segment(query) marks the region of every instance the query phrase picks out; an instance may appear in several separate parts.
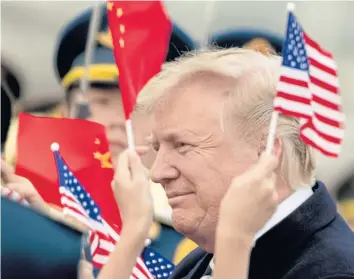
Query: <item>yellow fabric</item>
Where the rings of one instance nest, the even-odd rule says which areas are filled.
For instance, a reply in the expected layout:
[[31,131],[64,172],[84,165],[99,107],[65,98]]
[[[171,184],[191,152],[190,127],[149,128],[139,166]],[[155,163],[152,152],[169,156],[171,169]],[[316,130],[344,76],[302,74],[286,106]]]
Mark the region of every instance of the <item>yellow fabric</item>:
[[350,199],[343,201],[339,203],[339,210],[343,216],[345,218],[343,219],[349,220],[354,219],[354,199]]
[[158,223],[154,221],[151,226],[149,230],[149,231],[148,235],[149,239],[153,240],[157,239],[160,235],[161,231],[161,225]]
[[97,40],[100,44],[110,49],[113,49],[113,44],[111,32],[109,28],[108,28],[103,32],[98,33]]
[[177,264],[186,256],[191,252],[198,247],[196,243],[191,240],[187,238],[184,238],[179,244],[176,249],[175,252],[173,260],[173,262],[175,265]]
[[[119,70],[115,64],[95,64],[88,67],[88,80],[91,82],[114,82],[119,76]],[[64,77],[61,84],[64,88],[68,88],[75,82],[79,81],[83,77],[85,72],[85,67],[79,66],[71,69]]]
[[270,42],[263,38],[255,38],[243,45],[243,48],[254,50],[259,52],[265,55],[274,54],[275,54],[275,50],[270,43]]

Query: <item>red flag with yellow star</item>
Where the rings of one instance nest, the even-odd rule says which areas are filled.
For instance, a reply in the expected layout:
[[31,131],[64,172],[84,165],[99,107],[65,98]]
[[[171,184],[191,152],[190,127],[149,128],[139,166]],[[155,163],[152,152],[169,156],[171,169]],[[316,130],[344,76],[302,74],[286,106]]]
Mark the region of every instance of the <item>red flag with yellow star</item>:
[[33,116],[22,112],[19,117],[19,122],[17,142],[17,150],[16,173],[27,178],[31,181],[45,201],[57,207],[62,208],[58,187],[59,180],[55,162],[51,148],[52,142],[57,142],[60,146],[60,151],[74,174],[100,207],[102,211],[102,215],[109,224],[119,232],[121,225],[120,213],[111,189],[111,183],[114,173],[104,126],[87,120],[62,118],[40,117]]
[[172,23],[164,9],[162,1],[108,1],[107,6],[109,26],[110,28],[113,42],[115,59],[119,70],[119,80],[126,119],[130,119],[130,115],[136,103],[137,94],[148,81],[152,77],[159,72],[167,54],[172,27]]

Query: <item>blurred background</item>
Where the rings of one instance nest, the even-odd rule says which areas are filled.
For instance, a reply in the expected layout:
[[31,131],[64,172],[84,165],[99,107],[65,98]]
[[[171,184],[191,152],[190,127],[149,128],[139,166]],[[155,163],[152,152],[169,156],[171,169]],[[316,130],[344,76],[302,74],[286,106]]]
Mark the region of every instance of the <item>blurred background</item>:
[[[93,6],[93,1],[1,1],[1,54],[2,64],[9,65],[20,79],[22,88],[21,97],[21,103],[26,110],[41,110],[53,104],[60,102],[64,96],[55,75],[53,61],[56,39],[60,30],[68,21],[87,8]],[[344,111],[347,117],[345,140],[343,150],[339,159],[334,160],[318,155],[318,177],[325,181],[334,195],[344,191],[346,196],[353,196],[354,150],[354,52],[354,35],[353,31],[354,21],[354,2],[317,2],[296,2],[296,13],[306,32],[328,50],[333,52],[338,63]],[[206,19],[205,10],[212,7],[211,22],[207,33],[212,34],[246,27],[259,30],[264,30],[283,37],[286,18],[286,2],[222,1],[207,2],[203,1],[166,1],[166,7],[173,20],[196,41],[201,40],[205,31]],[[345,183],[349,186],[342,190]]]

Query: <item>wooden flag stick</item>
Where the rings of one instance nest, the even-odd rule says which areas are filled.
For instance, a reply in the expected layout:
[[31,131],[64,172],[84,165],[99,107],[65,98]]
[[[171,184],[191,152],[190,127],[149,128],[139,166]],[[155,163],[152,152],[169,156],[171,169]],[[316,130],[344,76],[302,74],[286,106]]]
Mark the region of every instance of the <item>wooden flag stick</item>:
[[279,112],[277,111],[273,111],[271,118],[269,131],[266,148],[266,152],[267,154],[271,154],[273,150],[274,142],[276,134],[277,123],[278,121],[279,116]]
[[[274,142],[276,135],[276,130],[279,116],[279,112],[277,111],[273,111],[271,118],[270,124],[268,137],[267,139],[266,152],[267,154],[271,154],[273,150]],[[287,6],[287,11],[290,12],[295,10],[295,4],[293,3],[288,3]]]
[[136,150],[135,149],[134,139],[132,125],[131,119],[127,119],[125,122],[126,131],[128,143],[128,148],[132,151]]

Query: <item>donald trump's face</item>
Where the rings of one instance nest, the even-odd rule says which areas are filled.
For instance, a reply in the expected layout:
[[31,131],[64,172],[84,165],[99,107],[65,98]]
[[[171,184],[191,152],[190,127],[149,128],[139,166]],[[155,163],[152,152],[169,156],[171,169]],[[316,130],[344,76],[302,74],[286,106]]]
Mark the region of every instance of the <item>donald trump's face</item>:
[[214,247],[215,230],[217,222],[220,203],[233,177],[244,172],[249,166],[257,161],[258,155],[257,150],[237,136],[236,124],[232,132],[228,124],[224,128],[223,117],[225,102],[225,96],[219,92],[223,82],[221,78],[202,77],[198,80],[179,87],[165,97],[163,101],[155,110],[153,132],[153,146],[157,153],[156,160],[152,168],[152,180],[163,185],[173,211],[172,220],[174,228],[193,240],[199,245],[208,251],[213,251]]

